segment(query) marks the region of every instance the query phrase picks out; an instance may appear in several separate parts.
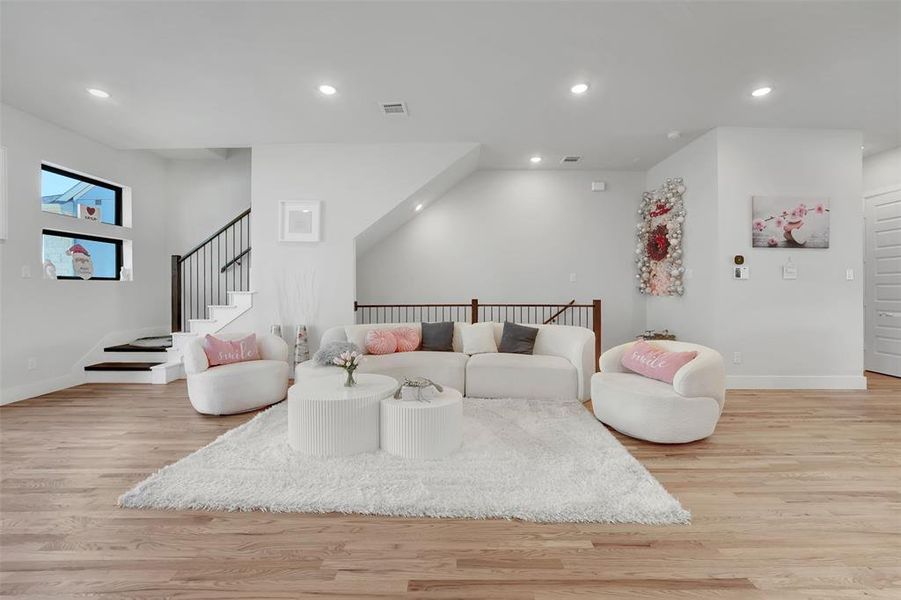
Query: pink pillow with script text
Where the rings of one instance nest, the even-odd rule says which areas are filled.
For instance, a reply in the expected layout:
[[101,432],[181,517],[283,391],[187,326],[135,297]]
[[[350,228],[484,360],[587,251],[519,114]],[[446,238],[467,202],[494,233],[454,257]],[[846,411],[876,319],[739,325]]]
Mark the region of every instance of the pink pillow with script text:
[[623,355],[621,362],[624,367],[643,376],[669,383],[673,383],[674,377],[678,370],[697,356],[697,351],[670,352],[643,341],[636,341]]
[[392,331],[387,329],[372,329],[366,333],[365,340],[366,352],[373,355],[377,355],[390,354],[395,352],[397,347],[397,341]]
[[208,334],[203,339],[202,346],[210,366],[214,366],[254,360],[259,360],[260,356],[255,334],[251,334],[238,340],[224,340]]
[[411,327],[400,327],[392,330],[397,343],[396,352],[409,352],[414,351],[419,347],[421,340],[420,333],[415,329]]

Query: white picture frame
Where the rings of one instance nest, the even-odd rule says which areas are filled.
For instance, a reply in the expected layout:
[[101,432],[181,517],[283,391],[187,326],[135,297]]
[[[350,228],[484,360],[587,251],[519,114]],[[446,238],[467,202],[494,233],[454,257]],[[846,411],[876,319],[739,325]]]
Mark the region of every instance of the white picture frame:
[[279,208],[279,225],[278,242],[319,242],[321,238],[321,203],[317,201],[281,201]]

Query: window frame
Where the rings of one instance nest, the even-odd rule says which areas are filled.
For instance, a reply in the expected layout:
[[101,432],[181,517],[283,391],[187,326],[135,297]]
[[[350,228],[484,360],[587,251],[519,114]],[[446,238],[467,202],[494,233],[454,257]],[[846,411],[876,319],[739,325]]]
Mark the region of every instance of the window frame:
[[[109,238],[67,231],[63,231],[43,228],[41,233],[42,237],[42,248],[43,246],[43,235],[49,235],[59,237],[66,237],[80,239],[97,242],[110,243],[114,244],[116,251],[116,265],[114,277],[106,277],[94,276],[86,280],[79,276],[57,275],[58,280],[99,281],[121,281],[121,270],[124,265],[123,244],[123,240],[114,238]],[[42,261],[43,259],[43,250],[42,252]]]
[[[123,187],[106,181],[101,180],[48,163],[41,162],[41,172],[47,171],[48,172],[80,181],[109,190],[114,192],[115,198],[115,223],[100,222],[105,225],[122,226],[123,222]],[[75,215],[60,214],[60,216],[72,217],[78,219],[77,210]]]

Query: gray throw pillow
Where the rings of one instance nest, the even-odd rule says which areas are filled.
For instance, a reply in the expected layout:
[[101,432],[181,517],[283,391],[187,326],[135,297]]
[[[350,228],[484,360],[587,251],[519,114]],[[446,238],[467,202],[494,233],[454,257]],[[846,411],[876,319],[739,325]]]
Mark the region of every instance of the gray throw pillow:
[[330,342],[321,347],[313,356],[314,363],[321,366],[335,366],[333,360],[345,352],[351,352],[355,351],[361,353],[360,349],[353,342]]
[[421,350],[426,351],[436,351],[453,352],[453,346],[454,322],[424,323],[421,324]]
[[539,332],[539,328],[529,327],[505,321],[503,329],[502,338],[498,350],[499,353],[533,354],[534,347],[537,336]]

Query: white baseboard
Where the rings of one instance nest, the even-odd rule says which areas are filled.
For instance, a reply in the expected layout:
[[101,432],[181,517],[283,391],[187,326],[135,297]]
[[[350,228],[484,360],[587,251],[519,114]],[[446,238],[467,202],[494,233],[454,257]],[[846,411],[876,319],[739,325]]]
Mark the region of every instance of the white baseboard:
[[726,379],[726,389],[820,389],[843,390],[867,390],[867,381],[865,376],[769,376],[750,376],[728,375]]
[[4,405],[57,391],[79,385],[85,383],[85,378],[83,373],[73,373],[51,379],[22,385],[7,389],[2,391],[2,398],[0,398],[0,405]]

